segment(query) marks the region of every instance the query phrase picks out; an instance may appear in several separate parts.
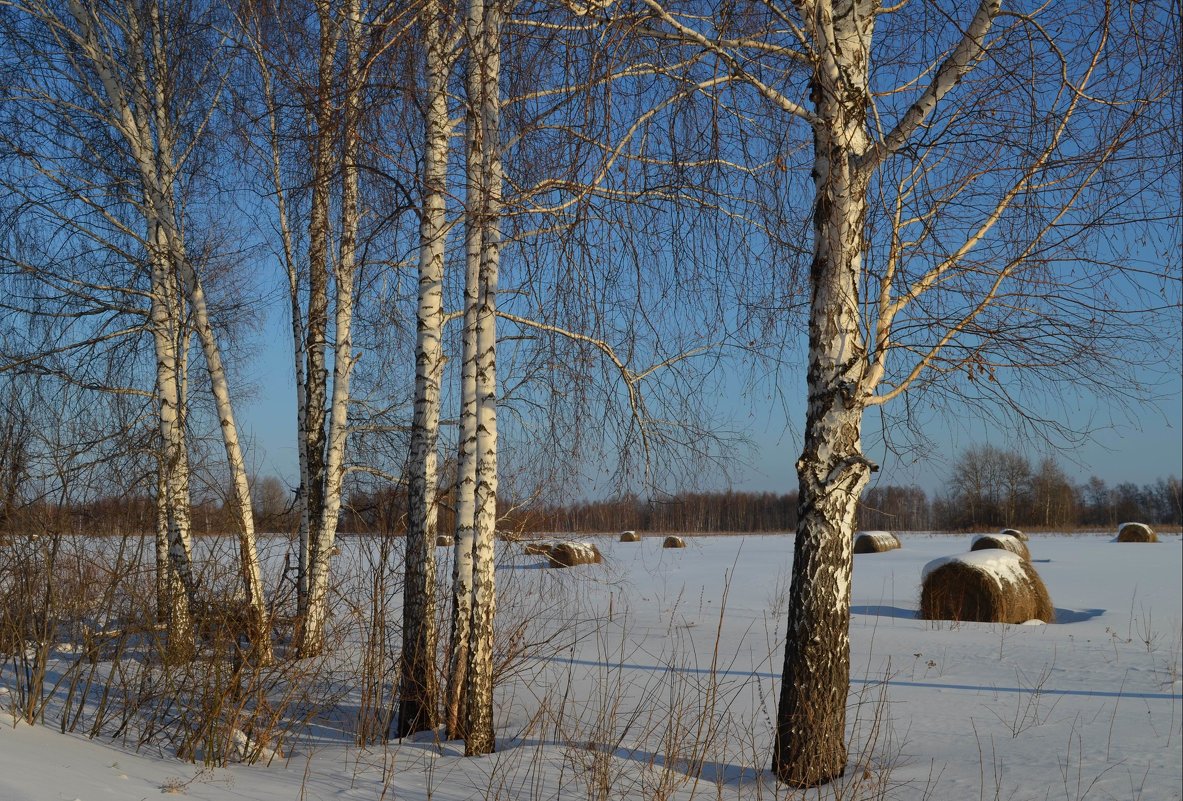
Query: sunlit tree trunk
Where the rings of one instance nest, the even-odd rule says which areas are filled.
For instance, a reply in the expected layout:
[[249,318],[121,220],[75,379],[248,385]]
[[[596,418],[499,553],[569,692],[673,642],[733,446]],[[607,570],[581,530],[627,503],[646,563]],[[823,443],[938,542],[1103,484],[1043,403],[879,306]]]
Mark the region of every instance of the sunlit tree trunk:
[[470,756],[491,753],[495,747],[493,715],[493,658],[495,599],[495,538],[497,487],[496,301],[500,246],[501,168],[499,126],[500,37],[501,13],[497,1],[470,0],[466,22],[471,48],[467,70],[469,125],[476,129],[470,141],[477,151],[477,186],[469,186],[470,203],[475,201],[481,240],[475,325],[476,461],[474,501],[471,621],[465,701],[465,753]]
[[[359,0],[350,0],[344,10],[345,41],[344,102],[341,126],[342,138],[341,178],[341,236],[338,259],[334,268],[335,283],[333,377],[327,436],[324,446],[323,478],[319,520],[314,516],[308,579],[308,609],[303,621],[301,652],[309,656],[323,650],[327,614],[330,559],[334,547],[345,470],[351,374],[357,358],[352,348],[353,289],[356,266],[356,247],[359,222],[359,171],[360,123],[363,82],[361,59],[362,43]],[[310,438],[309,453],[315,452]]]
[[[784,663],[772,768],[781,780],[795,786],[814,786],[841,776],[846,768],[845,715],[849,685],[849,625],[853,536],[857,503],[874,467],[862,454],[861,438],[862,415],[883,373],[882,357],[868,361],[859,291],[862,282],[868,183],[883,154],[872,154],[868,132],[870,56],[874,27],[880,4],[874,0],[803,2],[798,3],[814,46],[810,88],[814,150],[813,257],[811,265],[806,422],[802,454],[797,462],[799,502]],[[934,74],[931,85],[881,146],[884,151],[900,147],[975,61],[998,6],[997,0],[983,0],[963,39]],[[889,330],[890,320],[880,320],[883,331]],[[880,352],[887,346],[880,330]]]
[[441,339],[443,323],[442,298],[446,230],[445,199],[449,125],[447,102],[447,62],[443,3],[433,0],[424,6],[427,93],[424,118],[425,134],[422,217],[420,230],[419,291],[417,322],[415,404],[410,447],[409,507],[405,563],[402,667],[396,736],[401,737],[437,726],[438,713],[438,683],[435,660],[437,646],[435,589],[436,579],[435,544],[437,517],[437,446],[440,412],[440,386],[443,363]]
[[[319,26],[318,84],[314,109],[315,129],[314,133],[309,226],[309,291],[303,350],[307,361],[304,389],[302,428],[298,435],[304,440],[305,472],[301,479],[304,501],[303,515],[309,522],[300,546],[300,569],[297,604],[299,627],[297,639],[300,652],[305,655],[317,654],[323,645],[321,634],[326,611],[323,600],[317,609],[312,609],[312,574],[319,571],[327,582],[327,565],[317,568],[329,555],[321,554],[325,480],[325,408],[328,392],[326,358],[328,313],[329,219],[335,144],[332,95],[335,76],[336,33],[331,4],[326,0],[318,0],[315,5]],[[294,306],[299,306],[298,298],[293,298]]]
[[[477,401],[476,375],[477,347],[477,297],[481,255],[481,231],[471,210],[465,213],[466,248],[462,348],[460,428],[458,449],[455,510],[455,535],[452,586],[452,619],[445,719],[449,739],[466,739],[466,703],[468,656],[470,645],[476,475]],[[472,143],[473,132],[470,127],[466,132],[466,168],[470,185],[475,180],[474,173],[477,168]]]

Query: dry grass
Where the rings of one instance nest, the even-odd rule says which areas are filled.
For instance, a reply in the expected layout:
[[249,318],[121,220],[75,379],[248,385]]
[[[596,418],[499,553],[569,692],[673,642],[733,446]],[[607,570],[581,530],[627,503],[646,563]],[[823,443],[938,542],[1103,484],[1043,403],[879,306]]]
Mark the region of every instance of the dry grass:
[[1006,550],[1019,556],[1026,561],[1030,561],[1030,553],[1026,543],[1013,536],[1001,534],[997,535],[982,535],[975,537],[971,546],[971,551],[976,551],[990,549]]
[[437,547],[451,547],[455,544],[453,535],[438,535],[435,543]]
[[680,536],[672,535],[664,537],[662,548],[686,548],[686,541]]
[[1014,537],[1022,542],[1029,542],[1029,537],[1023,531],[1013,528],[1005,528],[1000,531],[1000,535]]
[[857,554],[872,553],[879,553],[902,548],[901,544],[898,538],[891,532],[861,532],[857,534],[853,548],[853,553]]
[[1050,623],[1055,621],[1055,611],[1045,585],[1029,562],[1019,559],[1012,578],[1004,577],[995,572],[971,563],[954,560],[939,566],[925,577],[922,586],[920,609],[920,619],[1010,623],[1015,624],[1037,619]]
[[1155,543],[1159,541],[1155,532],[1149,525],[1138,523],[1125,523],[1120,527],[1116,540],[1118,542],[1143,543]]
[[639,542],[641,541],[641,536],[635,531],[629,530],[621,533],[619,537],[620,542],[630,543]]

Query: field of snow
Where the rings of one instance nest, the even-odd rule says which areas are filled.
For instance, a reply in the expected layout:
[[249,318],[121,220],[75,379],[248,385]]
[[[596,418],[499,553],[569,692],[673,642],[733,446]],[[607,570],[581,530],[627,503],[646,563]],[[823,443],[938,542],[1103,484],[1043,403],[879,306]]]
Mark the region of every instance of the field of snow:
[[[338,686],[333,708],[318,710],[271,764],[206,769],[179,760],[159,743],[136,751],[124,742],[60,732],[61,710],[50,704],[43,725],[16,723],[8,714],[0,731],[0,801],[58,801],[153,798],[169,792],[195,799],[523,799],[851,799],[1168,801],[1183,798],[1183,550],[1180,535],[1166,535],[1160,544],[1117,544],[1107,535],[1032,535],[1030,553],[1057,609],[1057,624],[1015,626],[916,620],[921,570],[932,559],[969,550],[971,536],[901,534],[902,550],[855,556],[851,635],[853,680],[848,714],[850,761],[845,779],[808,793],[779,787],[767,769],[779,676],[792,540],[787,535],[691,537],[685,550],[663,550],[657,535],[634,544],[594,537],[606,562],[563,570],[544,569],[545,557],[516,555],[522,546],[510,544],[499,572],[501,626],[518,631],[502,647],[516,653],[497,686],[498,753],[477,760],[462,757],[462,744],[427,736],[363,748],[353,745],[358,688]],[[336,565],[365,565],[369,546],[364,539],[346,539]],[[12,664],[0,671],[0,710],[15,696]],[[366,614],[361,601],[337,619]]]

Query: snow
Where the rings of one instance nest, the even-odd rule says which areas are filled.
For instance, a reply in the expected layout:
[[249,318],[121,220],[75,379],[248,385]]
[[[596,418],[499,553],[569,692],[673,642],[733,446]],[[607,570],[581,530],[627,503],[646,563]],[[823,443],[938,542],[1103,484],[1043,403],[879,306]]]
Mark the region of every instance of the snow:
[[994,577],[999,584],[1019,584],[1025,581],[1021,557],[1011,552],[998,549],[985,549],[942,557],[931,561],[925,565],[921,573],[922,579],[926,578],[934,571],[950,563],[960,563],[976,569]]
[[[536,630],[562,635],[520,665],[497,689],[498,753],[466,760],[460,742],[438,742],[431,733],[366,749],[355,746],[349,723],[356,696],[342,698],[342,714],[319,717],[269,765],[205,768],[179,761],[166,742],[141,747],[60,732],[60,710],[50,707],[43,725],[0,725],[0,801],[40,801],[153,798],[176,793],[191,799],[392,799],[456,801],[470,799],[794,798],[767,771],[781,660],[793,538],[785,535],[692,537],[684,551],[663,551],[660,536],[621,546],[614,534],[596,540],[606,563],[573,571],[541,570],[537,557],[507,557],[498,571],[500,621],[508,627],[520,611]],[[1183,628],[1183,548],[1178,534],[1163,535],[1160,549],[1129,549],[1109,543],[1108,535],[1032,535],[1031,557],[1057,608],[1057,624],[1034,626],[916,620],[921,574],[952,558],[1006,573],[1019,558],[1006,551],[957,552],[966,548],[963,537],[910,534],[904,547],[855,562],[851,602],[850,767],[845,778],[808,799],[1068,799],[1166,801],[1183,798]],[[346,538],[333,570],[364,564],[364,539]],[[0,672],[0,709],[8,710],[18,695],[10,664]],[[275,573],[277,539],[264,556],[264,572]],[[505,553],[521,553],[521,544],[498,543]]]

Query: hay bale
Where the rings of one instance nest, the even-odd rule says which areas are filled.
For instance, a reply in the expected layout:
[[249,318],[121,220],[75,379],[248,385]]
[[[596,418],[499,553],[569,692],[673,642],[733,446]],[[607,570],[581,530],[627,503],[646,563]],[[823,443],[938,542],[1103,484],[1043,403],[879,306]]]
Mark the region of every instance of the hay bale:
[[685,540],[679,536],[672,535],[664,537],[662,548],[685,548],[686,544]]
[[1055,611],[1045,586],[1030,562],[1007,550],[986,549],[964,554],[941,558],[928,563],[923,571],[920,611],[920,619],[1010,623],[1017,624],[1036,619],[1049,623],[1054,622]]
[[1159,541],[1155,532],[1149,525],[1133,522],[1128,522],[1121,525],[1115,541],[1120,542],[1151,543],[1155,543]]
[[451,547],[455,545],[454,537],[450,535],[437,535],[435,543],[437,547]]
[[1003,528],[1000,533],[1002,535],[1012,536],[1023,542],[1029,542],[1029,537],[1023,531],[1012,528]]
[[1017,538],[1009,535],[997,534],[999,535],[980,535],[974,538],[971,547],[971,551],[994,549],[1006,550],[1019,556],[1023,559],[1029,561],[1030,555],[1027,545]]
[[625,530],[619,536],[619,542],[641,542],[641,536],[632,530]]
[[884,531],[857,532],[852,553],[858,554],[865,553],[879,553],[901,548],[901,544],[898,538],[890,532]]
[[584,542],[561,542],[553,545],[547,553],[549,566],[553,568],[563,568],[586,564],[598,564],[602,562],[602,556],[595,544]]
[[525,555],[548,555],[554,546],[560,544],[554,540],[539,540],[525,543],[523,550]]

